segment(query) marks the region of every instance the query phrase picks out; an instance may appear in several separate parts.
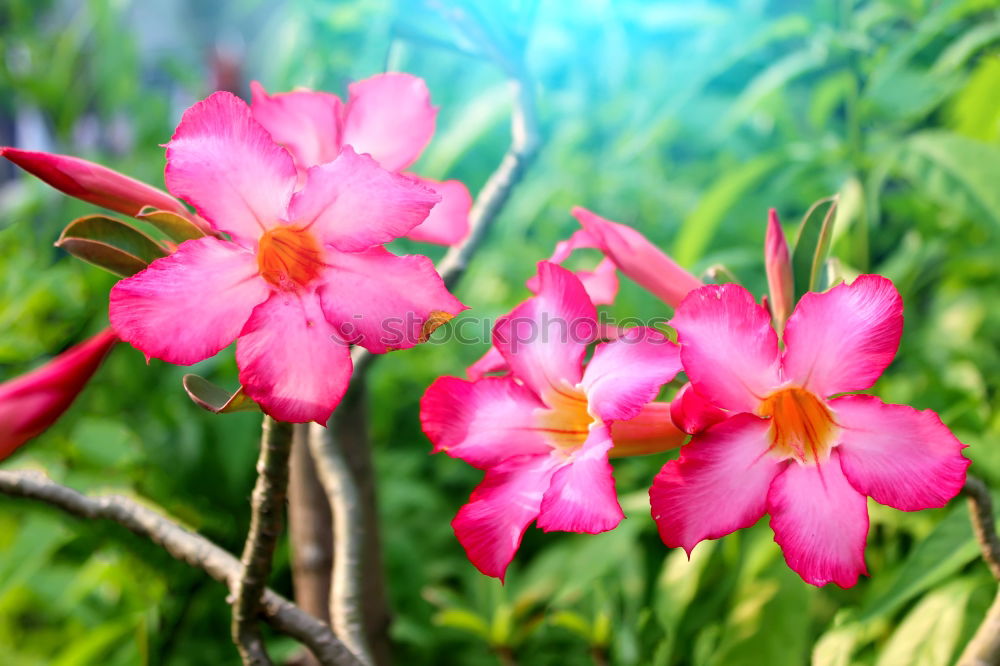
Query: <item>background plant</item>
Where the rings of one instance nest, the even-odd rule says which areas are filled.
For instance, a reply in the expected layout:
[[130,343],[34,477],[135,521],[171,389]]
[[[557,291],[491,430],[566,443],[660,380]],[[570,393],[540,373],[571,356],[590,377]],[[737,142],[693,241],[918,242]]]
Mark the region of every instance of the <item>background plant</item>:
[[[973,473],[1000,484],[999,420],[993,411],[1000,377],[997,236],[1000,225],[1000,7],[989,1],[691,3],[589,0],[585,3],[533,2],[482,3],[488,23],[527,39],[527,64],[536,84],[545,146],[457,292],[480,316],[500,315],[528,294],[522,286],[535,264],[575,228],[568,209],[575,203],[635,226],[699,275],[722,263],[758,294],[763,293],[762,245],[767,207],[774,206],[790,224],[818,198],[840,193],[833,254],[844,271],[878,271],[893,279],[904,296],[907,317],[901,352],[875,390],[887,401],[935,409],[969,447]],[[615,465],[628,519],[616,531],[595,537],[529,533],[504,589],[480,576],[466,560],[447,523],[478,478],[459,462],[431,457],[417,421],[417,400],[434,376],[459,373],[487,346],[428,345],[373,366],[367,385],[397,662],[489,664],[505,659],[521,663],[802,664],[810,657],[827,664],[950,663],[979,622],[993,594],[962,504],[911,515],[874,506],[868,558],[875,577],[850,590],[807,588],[785,567],[765,525],[698,548],[691,560],[663,549],[647,514],[645,490],[663,458],[627,460]],[[476,192],[507,148],[509,104],[503,76],[431,10],[416,3],[367,0],[336,4],[313,0],[156,3],[10,0],[0,7],[4,55],[0,72],[0,143],[85,156],[152,183],[162,183],[162,149],[182,109],[220,83],[256,78],[275,91],[302,85],[344,93],[346,81],[389,68],[424,76],[441,111],[438,133],[417,168],[424,176],[460,178]],[[223,589],[115,526],[81,525],[24,502],[2,500],[0,510],[0,648],[16,664],[213,664],[234,662]],[[234,552],[245,534],[259,415],[210,416],[195,409],[179,387],[183,369],[155,362],[147,369],[139,353],[120,347],[63,421],[7,465],[43,467],[58,480],[84,490],[112,489],[148,496]],[[0,204],[0,360],[6,378],[104,325],[110,277],[50,246],[68,220],[93,211],[5,168]],[[624,281],[614,314],[663,316],[661,304]],[[194,369],[222,385],[236,385],[232,355],[221,354]],[[290,593],[287,549],[278,550],[276,586]],[[294,647],[277,641],[276,658]]]

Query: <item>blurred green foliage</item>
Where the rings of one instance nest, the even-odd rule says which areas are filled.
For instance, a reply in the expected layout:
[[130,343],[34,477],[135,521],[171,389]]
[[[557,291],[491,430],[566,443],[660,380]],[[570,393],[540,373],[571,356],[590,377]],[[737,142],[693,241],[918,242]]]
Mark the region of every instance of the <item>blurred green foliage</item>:
[[[993,409],[1000,380],[1000,244],[1000,6],[993,0],[876,0],[681,2],[638,0],[512,1],[479,5],[489,20],[525,37],[546,144],[458,291],[473,316],[494,318],[525,297],[524,281],[575,225],[567,213],[575,203],[637,228],[697,273],[722,263],[760,296],[763,292],[762,245],[767,207],[776,207],[790,230],[814,200],[839,192],[832,254],[841,272],[878,271],[894,279],[906,302],[906,327],[898,359],[874,389],[883,399],[936,410],[967,445],[973,472],[1000,485],[1000,419]],[[950,664],[981,618],[993,592],[960,501],[942,510],[908,514],[873,505],[867,557],[872,576],[851,590],[810,588],[785,566],[766,523],[684,553],[662,548],[649,515],[645,492],[663,456],[616,462],[618,485],[629,520],[603,536],[528,533],[505,587],[475,572],[447,525],[480,474],[445,456],[430,457],[417,418],[419,395],[436,375],[461,373],[487,346],[479,345],[431,344],[380,360],[370,377],[371,413],[397,661],[403,664],[589,664],[723,665],[744,664]],[[458,177],[477,191],[507,147],[509,102],[501,73],[421,3],[232,0],[220,3],[119,0],[6,0],[0,7],[0,142],[87,157],[152,183],[162,185],[163,149],[183,108],[226,78],[257,79],[274,92],[302,85],[344,93],[347,82],[390,68],[425,77],[440,108],[438,134],[415,170],[430,177]],[[81,523],[25,501],[0,500],[0,655],[10,664],[235,664],[223,588],[114,526]],[[4,465],[43,468],[59,480],[86,491],[112,489],[148,498],[231,550],[238,550],[245,532],[259,415],[210,416],[190,404],[179,384],[184,372],[122,346],[61,422]],[[15,375],[106,324],[106,294],[114,279],[51,246],[68,220],[95,211],[3,166],[0,200],[0,357],[3,377]],[[664,316],[664,305],[625,282],[614,315]],[[233,354],[224,351],[195,370],[227,387],[236,385]],[[287,546],[282,547],[273,584],[290,593]],[[274,639],[277,657],[294,651],[290,641]]]

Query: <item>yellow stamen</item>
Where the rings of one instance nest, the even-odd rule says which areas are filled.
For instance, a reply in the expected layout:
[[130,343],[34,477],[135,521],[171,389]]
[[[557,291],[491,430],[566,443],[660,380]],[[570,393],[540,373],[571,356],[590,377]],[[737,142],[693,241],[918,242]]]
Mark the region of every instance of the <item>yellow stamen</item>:
[[545,397],[549,409],[539,409],[538,414],[538,427],[545,435],[551,445],[565,455],[569,456],[581,446],[587,438],[591,426],[598,419],[589,412],[587,398],[581,390],[566,386],[551,390]]
[[771,442],[770,452],[784,459],[794,457],[803,462],[826,462],[838,430],[831,411],[819,397],[807,390],[795,386],[774,392],[762,401],[758,411],[758,415],[772,419],[769,434]]

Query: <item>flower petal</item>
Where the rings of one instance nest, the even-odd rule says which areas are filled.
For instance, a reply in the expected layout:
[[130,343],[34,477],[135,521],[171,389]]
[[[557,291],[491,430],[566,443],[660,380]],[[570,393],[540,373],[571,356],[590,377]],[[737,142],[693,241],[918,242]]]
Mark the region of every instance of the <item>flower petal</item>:
[[772,328],[767,310],[756,303],[748,290],[734,284],[704,286],[691,292],[678,309],[670,324],[677,329],[684,369],[698,393],[719,407],[733,411],[753,412],[763,397],[779,384],[779,357],[777,336]]
[[353,344],[358,344],[375,353],[408,348],[425,341],[435,328],[466,308],[446,289],[431,260],[422,255],[396,256],[379,246],[362,252],[350,253],[331,252],[331,264],[323,274],[324,283],[319,290],[323,310],[329,322],[334,325],[343,339]]
[[166,184],[171,193],[188,200],[215,229],[231,234],[235,239],[250,242],[256,240],[262,232],[284,218],[297,178],[292,158],[253,117],[247,104],[229,92],[217,92],[186,110],[167,148]]
[[588,295],[595,306],[604,305],[612,305],[615,300],[619,286],[616,267],[613,261],[605,257],[593,271],[574,271],[581,281]]
[[235,340],[255,307],[267,299],[269,291],[266,281],[259,278],[256,256],[232,243],[211,236],[183,242],[172,255],[153,261],[144,271],[117,283],[111,291],[109,314],[112,327],[120,338],[152,357],[176,364],[189,365],[212,356]]
[[110,350],[119,340],[111,330],[105,330],[61,353],[43,365],[25,374],[0,383],[0,460],[7,458],[21,445],[45,431],[67,410],[96,371]]
[[469,230],[469,214],[473,201],[468,189],[464,184],[457,180],[439,181],[419,178],[410,174],[405,174],[419,182],[426,188],[439,194],[442,198],[431,210],[426,219],[411,230],[407,235],[410,240],[453,246],[465,238]]
[[443,451],[476,467],[483,469],[497,465],[509,458],[529,454],[546,454],[552,449],[538,429],[535,411],[543,407],[533,393],[509,377],[490,377],[471,382],[454,377],[443,376],[434,381],[421,399],[420,417],[423,430],[434,445],[434,452]]
[[245,393],[259,404],[264,412],[276,419],[289,422],[316,422],[325,425],[347,388],[352,370],[349,346],[339,338],[322,314],[316,295],[279,291],[255,309],[237,341],[236,358],[240,370],[239,377]]
[[611,434],[614,445],[609,452],[610,458],[644,455],[659,453],[680,447],[687,438],[687,433],[680,430],[672,423],[670,415],[670,403],[658,402],[650,402],[643,406],[639,413],[631,419],[615,421],[611,424]]
[[819,395],[825,397],[838,393],[863,390],[872,386],[893,359],[899,344],[903,326],[903,305],[901,297],[890,280],[878,275],[862,275],[851,284],[841,284],[824,293],[805,293],[788,320],[784,334],[786,349],[783,359],[785,377]]
[[549,486],[552,475],[559,463],[550,456],[524,456],[512,459],[487,471],[483,481],[473,492],[468,503],[462,507],[451,523],[457,538],[464,548],[471,562],[484,574],[504,579],[506,570],[520,544],[527,526],[538,516],[543,495]]
[[669,547],[683,547],[689,555],[696,544],[705,539],[714,539],[754,524],[764,514],[769,486],[784,464],[766,454],[768,422],[749,414],[739,414],[697,435],[682,448],[679,460],[667,462],[654,479],[650,494],[652,514],[662,540]]
[[663,384],[670,382],[681,369],[679,348],[654,329],[645,327],[636,327],[628,330],[613,342],[599,344],[585,370],[581,384],[592,409],[603,421],[626,420],[635,417],[644,405],[655,398]]
[[572,213],[588,233],[590,238],[618,267],[624,274],[671,306],[676,307],[690,291],[702,286],[702,282],[685,270],[646,239],[641,233],[630,227],[610,221],[580,207],[574,207]]
[[579,451],[575,452],[569,462],[554,472],[550,486],[544,494],[536,526],[545,531],[563,531],[594,534],[610,530],[617,526],[624,517],[616,495],[614,478],[607,454],[612,445],[607,425],[600,425],[593,428]]
[[252,99],[251,109],[254,119],[258,121],[277,143],[285,147],[291,154],[300,170],[331,161],[336,158],[340,150],[340,118],[343,106],[341,100],[335,95],[323,92],[299,91],[269,95],[260,83],[251,81]]
[[412,164],[424,149],[434,133],[437,110],[430,103],[430,94],[423,80],[405,73],[384,73],[351,84],[344,114],[343,144],[353,146],[358,153],[368,153],[385,168],[391,171],[398,171]]
[[767,510],[771,517],[770,524],[775,534],[775,540],[781,547],[788,565],[808,583],[819,586],[832,582],[844,588],[854,586],[860,574],[867,574],[864,551],[868,528],[867,499],[852,486],[842,472],[838,451],[834,450],[827,462],[820,465],[792,463],[773,481],[767,500]]
[[309,168],[304,188],[295,194],[289,207],[289,218],[294,224],[308,228],[324,242],[343,252],[359,252],[391,241],[405,234],[423,221],[440,196],[411,179],[382,169],[370,156],[356,154],[350,147],[345,147],[333,162]]
[[728,413],[720,409],[697,393],[689,381],[681,387],[670,403],[670,418],[677,427],[684,432],[691,434],[697,433],[729,417]]
[[962,489],[970,461],[962,456],[961,450],[964,446],[931,410],[917,410],[909,406],[886,404],[873,396],[853,395],[829,401],[837,422],[842,428],[837,449],[845,476],[857,490],[883,504],[907,511],[942,507]]
[[188,209],[180,202],[161,190],[101,165],[71,156],[24,150],[8,147],[0,147],[0,155],[55,188],[71,196],[133,217],[148,205],[184,216],[190,216]]
[[473,381],[495,373],[509,373],[510,369],[504,357],[495,347],[491,346],[484,354],[481,358],[469,366],[466,371],[467,378]]
[[568,271],[550,262],[543,261],[538,264],[540,290],[538,295],[526,301],[497,321],[493,333],[493,343],[505,358],[514,375],[521,380],[552,408],[557,404],[556,395],[577,384],[581,377],[581,366],[587,344],[596,337],[596,311],[579,280]]

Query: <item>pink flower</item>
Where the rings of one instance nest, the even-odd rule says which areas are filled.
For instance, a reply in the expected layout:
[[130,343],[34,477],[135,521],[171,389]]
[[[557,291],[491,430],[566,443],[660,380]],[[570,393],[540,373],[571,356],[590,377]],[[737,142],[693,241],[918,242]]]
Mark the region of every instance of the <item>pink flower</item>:
[[296,192],[297,174],[291,157],[252,117],[248,105],[229,93],[219,92],[188,109],[167,148],[166,183],[171,192],[191,202],[216,231],[228,233],[232,240],[209,237],[183,242],[174,254],[152,262],[147,269],[118,283],[111,292],[110,319],[117,334],[149,356],[185,366],[205,359],[236,340],[236,358],[243,390],[277,420],[325,422],[345,391],[351,370],[348,344],[359,344],[376,353],[413,346],[426,337],[426,326],[464,308],[447,290],[426,256],[394,256],[381,246],[421,222],[438,197],[417,183],[382,169],[371,159],[346,148],[331,162],[308,169],[304,186]]
[[[422,79],[403,73],[386,73],[350,84],[346,105],[334,94],[304,90],[270,96],[257,81],[251,84],[253,94],[252,109],[254,117],[272,136],[276,142],[286,147],[292,155],[302,176],[308,167],[324,164],[334,159],[344,146],[350,146],[358,153],[367,153],[388,171],[401,172],[415,162],[433,135],[437,110],[431,106],[429,92]],[[472,202],[468,189],[457,180],[435,181],[405,174],[440,195],[440,200],[423,222],[411,229],[406,237],[419,241],[448,245],[457,243],[468,234],[468,217]]]
[[136,180],[103,166],[76,157],[24,150],[8,147],[0,147],[0,155],[57,189],[69,195],[99,206],[134,217],[146,206],[176,213],[186,217],[192,217],[181,202],[159,189]]
[[569,244],[573,247],[593,247],[599,249],[627,276],[672,307],[677,307],[685,296],[692,290],[702,286],[702,282],[681,267],[676,262],[654,246],[639,232],[627,226],[607,220],[581,207],[576,207],[571,211],[583,228],[570,239]]
[[109,330],[104,331],[69,349],[35,370],[0,384],[0,460],[7,458],[19,447],[27,441],[39,435],[55,422],[68,408],[100,365],[107,353],[119,339]]
[[[535,520],[540,529],[595,533],[613,529],[624,516],[617,501],[608,454],[613,445],[614,426],[639,416],[664,383],[671,380],[680,367],[676,346],[652,329],[635,328],[613,343],[599,344],[584,370],[583,358],[596,328],[596,311],[579,280],[568,271],[550,262],[539,262],[539,293],[496,322],[492,342],[506,362],[511,374],[468,381],[453,377],[440,377],[429,387],[421,402],[421,425],[436,448],[486,471],[485,478],[451,524],[473,564],[485,574],[503,578],[528,525]],[[663,409],[652,415],[647,409],[644,421],[622,435],[630,445],[648,435],[650,419],[669,424]]]
[[783,353],[765,308],[755,303],[750,293],[738,285],[707,286],[694,291],[683,301],[672,322],[678,332],[683,366],[698,397],[726,411],[725,419],[695,435],[676,461],[668,462],[657,476],[650,493],[653,516],[665,545],[690,551],[700,540],[716,538],[753,524],[766,512],[788,565],[810,584],[852,586],[866,569],[864,551],[868,527],[866,495],[883,504],[907,511],[942,506],[963,487],[968,460],[961,455],[962,445],[932,411],[884,403],[871,395],[830,396],[868,389],[893,360],[903,327],[903,303],[891,281],[878,275],[863,275],[849,285],[843,283],[824,293],[806,293],[785,325]]

